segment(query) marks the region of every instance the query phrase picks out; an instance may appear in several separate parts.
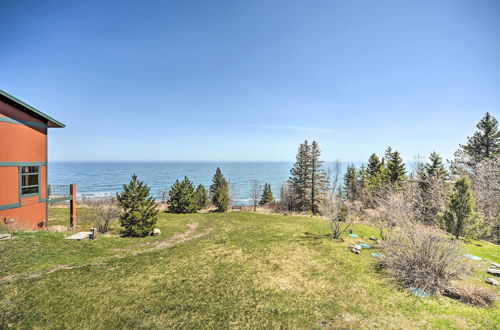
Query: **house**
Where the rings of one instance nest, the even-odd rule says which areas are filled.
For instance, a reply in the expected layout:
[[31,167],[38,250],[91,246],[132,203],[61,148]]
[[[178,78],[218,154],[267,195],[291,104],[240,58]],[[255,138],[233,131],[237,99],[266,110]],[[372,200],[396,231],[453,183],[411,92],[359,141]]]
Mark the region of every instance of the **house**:
[[[48,128],[63,128],[65,125],[0,89],[0,221],[9,226],[28,229],[42,229],[48,225],[48,205],[51,201],[48,183],[47,142]],[[76,222],[76,202],[74,197],[76,193],[74,187],[71,195],[68,184],[68,191],[59,195],[57,200],[72,200],[71,204],[72,208],[71,212],[72,224]]]

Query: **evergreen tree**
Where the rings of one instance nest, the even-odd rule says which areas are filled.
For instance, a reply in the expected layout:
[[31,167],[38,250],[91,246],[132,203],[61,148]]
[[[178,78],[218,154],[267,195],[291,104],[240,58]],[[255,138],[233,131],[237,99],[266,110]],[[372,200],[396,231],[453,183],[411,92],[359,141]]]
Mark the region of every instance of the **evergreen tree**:
[[420,197],[420,211],[419,220],[425,223],[434,223],[439,212],[441,212],[444,207],[446,198],[446,181],[449,176],[442,162],[442,158],[436,152],[432,152],[429,157],[429,161],[425,164],[420,163],[417,172],[417,180]]
[[218,212],[224,212],[228,210],[230,201],[229,194],[229,185],[223,175],[219,167],[218,166],[212,180],[212,184],[210,187],[210,193],[213,203],[216,207]]
[[221,169],[218,166],[212,179],[212,184],[209,189],[212,200],[215,194],[216,190],[221,187],[228,187],[228,184],[225,178],[222,173]]
[[216,189],[213,198],[213,202],[217,209],[217,212],[226,212],[229,208],[230,200],[229,195],[228,186],[220,186],[220,187]]
[[359,188],[358,181],[358,173],[356,167],[352,164],[347,167],[347,168],[346,172],[344,176],[343,193],[344,196],[347,200],[352,201],[356,200],[358,197],[358,186]]
[[197,197],[195,193],[193,183],[186,177],[181,181],[177,180],[171,188],[169,192],[169,210],[174,213],[193,213],[197,211],[199,207]]
[[138,177],[134,174],[131,179],[130,183],[123,185],[123,189],[121,193],[116,193],[117,200],[122,210],[120,217],[121,226],[124,227],[123,234],[127,236],[139,236],[139,237],[151,235],[157,221],[157,217],[159,212],[154,198],[150,196],[150,188],[142,181],[138,180]]
[[296,200],[295,206],[298,211],[305,211],[311,209],[310,197],[311,183],[311,147],[306,139],[304,143],[300,144],[296,157],[296,161],[293,166],[290,172],[289,184],[293,190],[293,194]]
[[383,166],[377,155],[374,152],[369,158],[367,167],[367,171],[368,175],[370,178],[374,178],[378,176],[382,172],[382,168]]
[[466,145],[460,145],[460,149],[455,153],[457,162],[461,163],[469,167],[472,167],[484,160],[490,160],[500,156],[500,132],[498,129],[498,123],[495,117],[488,112],[483,117],[476,126],[478,130],[470,137],[468,137]]
[[369,181],[369,177],[368,172],[364,164],[359,168],[357,175],[357,198],[361,200],[362,202],[367,203],[366,199],[368,192]]
[[392,185],[396,187],[400,186],[406,178],[406,171],[405,166],[401,157],[398,151],[391,152],[393,150],[389,147],[386,152],[387,164],[385,173],[387,181]]
[[200,184],[199,184],[196,189],[195,192],[196,199],[198,207],[198,211],[199,210],[206,207],[208,204],[208,194],[206,189],[204,185]]
[[467,177],[463,176],[455,182],[452,193],[450,197],[449,204],[442,218],[444,228],[451,233],[458,239],[459,236],[470,237],[475,237],[480,230],[479,225],[479,218],[476,212],[476,204],[470,187],[470,183]]
[[448,177],[448,173],[443,164],[442,159],[438,153],[434,152],[432,152],[429,157],[429,161],[425,166],[425,175],[428,177],[433,177],[440,180],[446,180]]
[[310,200],[311,212],[315,215],[319,213],[319,204],[322,197],[328,188],[328,184],[327,175],[323,167],[323,163],[320,159],[321,153],[318,143],[314,140],[311,145],[311,154],[310,158],[311,162],[310,169]]
[[274,201],[274,199],[270,184],[266,183],[264,186],[264,188],[259,205],[263,206],[264,205],[275,202]]

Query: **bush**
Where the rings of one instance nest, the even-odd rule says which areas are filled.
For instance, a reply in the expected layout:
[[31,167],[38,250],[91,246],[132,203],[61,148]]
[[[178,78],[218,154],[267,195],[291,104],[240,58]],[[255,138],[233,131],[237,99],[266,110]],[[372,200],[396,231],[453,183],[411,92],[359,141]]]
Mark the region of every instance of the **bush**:
[[325,198],[321,201],[320,206],[320,212],[322,216],[326,217],[329,221],[332,232],[332,238],[336,239],[340,238],[340,235],[351,227],[354,219],[349,213],[348,208],[344,202],[338,198],[332,195]]
[[385,241],[382,244],[384,252],[384,257],[379,259],[379,265],[393,281],[403,286],[408,288],[412,287],[421,289],[431,294],[442,293],[446,288],[450,287],[450,281],[466,271],[465,264],[460,252],[460,246],[458,242],[446,239],[441,236],[437,233],[435,228],[428,227],[421,225],[412,224],[399,228]]
[[137,176],[134,174],[129,184],[125,184],[121,193],[117,193],[117,199],[122,209],[122,212],[120,216],[120,221],[124,229],[122,233],[126,236],[137,236],[141,237],[151,235],[157,222],[158,210],[154,198],[150,196],[150,188],[142,181],[138,180]]
[[445,295],[471,305],[482,307],[487,307],[491,305],[497,298],[496,293],[492,289],[473,284],[463,284],[459,285],[457,284],[450,288],[445,291]]
[[93,222],[96,229],[99,233],[107,233],[110,229],[111,224],[113,220],[117,219],[120,214],[120,209],[116,198],[112,197],[105,197],[107,198],[94,199],[92,200],[88,198],[86,202],[89,207],[89,213],[88,218]]

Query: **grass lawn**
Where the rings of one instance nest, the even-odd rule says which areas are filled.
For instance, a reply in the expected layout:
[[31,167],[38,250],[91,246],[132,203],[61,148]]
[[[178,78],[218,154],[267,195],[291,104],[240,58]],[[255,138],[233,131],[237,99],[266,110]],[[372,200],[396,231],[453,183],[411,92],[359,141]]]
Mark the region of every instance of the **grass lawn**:
[[[362,235],[360,239],[345,237],[343,241],[334,241],[325,236],[329,232],[327,223],[319,218],[233,212],[224,214],[161,215],[157,226],[163,232],[160,237],[136,238],[121,238],[116,235],[119,229],[115,223],[112,235],[102,235],[95,241],[65,241],[62,233],[15,233],[14,239],[0,242],[0,328],[16,327],[21,328],[280,328],[482,328],[487,329],[500,328],[500,303],[487,309],[469,306],[445,297],[418,298],[389,284],[374,268],[374,260],[367,249],[357,256],[349,251],[348,245],[378,234],[377,229],[364,225],[355,225],[354,232]],[[500,263],[500,247],[486,242],[472,242],[465,247],[467,252]],[[50,210],[50,224],[67,224],[68,209],[54,208]],[[481,283],[487,278],[488,261],[476,262],[478,270],[473,280]],[[90,223],[81,222],[82,230],[90,227]],[[79,210],[81,216],[86,210]]]

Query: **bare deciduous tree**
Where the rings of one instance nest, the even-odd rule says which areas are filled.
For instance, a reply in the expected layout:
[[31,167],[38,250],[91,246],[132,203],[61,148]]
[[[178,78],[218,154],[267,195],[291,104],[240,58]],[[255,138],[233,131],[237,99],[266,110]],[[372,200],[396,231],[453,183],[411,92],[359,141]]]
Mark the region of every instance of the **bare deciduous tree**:
[[477,202],[478,209],[481,214],[490,228],[490,237],[493,242],[500,243],[500,157],[495,158],[497,159],[483,161],[473,168],[469,175],[471,180],[473,192]]
[[253,211],[255,212],[260,199],[261,194],[262,190],[262,185],[256,180],[252,180],[250,185],[251,189],[250,194],[251,192],[251,198],[253,205]]
[[110,229],[111,223],[119,217],[121,210],[117,202],[115,197],[104,197],[106,198],[94,199],[88,201],[89,205],[89,220],[91,220],[99,233],[107,233]]
[[354,220],[354,218],[350,213],[348,208],[342,200],[338,197],[330,193],[321,201],[320,208],[321,215],[325,217],[329,220],[333,239],[338,239],[340,235],[350,228]]
[[375,197],[378,212],[376,214],[375,223],[380,232],[380,235],[383,240],[387,239],[389,234],[397,227],[406,225],[408,223],[413,223],[418,219],[417,214],[415,211],[415,200],[417,204],[420,197],[414,183],[410,182],[406,182],[402,187],[397,189],[391,186],[387,186],[382,192]]

